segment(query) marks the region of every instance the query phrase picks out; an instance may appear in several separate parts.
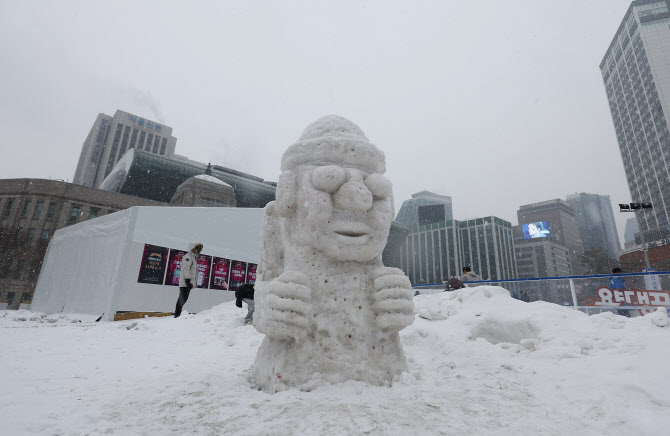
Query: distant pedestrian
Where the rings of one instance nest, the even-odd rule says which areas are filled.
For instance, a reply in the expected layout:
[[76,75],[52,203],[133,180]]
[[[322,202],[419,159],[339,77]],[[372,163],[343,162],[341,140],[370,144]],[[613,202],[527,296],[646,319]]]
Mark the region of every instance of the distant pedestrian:
[[236,307],[242,308],[242,302],[246,303],[248,307],[248,312],[244,320],[244,324],[253,324],[254,302],[254,292],[255,292],[253,284],[244,284],[238,288],[235,292],[236,302]]
[[203,248],[203,243],[190,243],[188,253],[183,256],[181,264],[181,269],[179,283],[180,291],[175,310],[174,318],[177,318],[181,315],[182,309],[188,300],[191,289],[195,286],[197,279],[197,260]]
[[[625,282],[625,277],[610,277],[609,282],[609,289],[626,289]],[[620,309],[616,311],[620,315],[628,317],[631,315],[629,310]],[[620,267],[616,267],[612,269],[612,274],[623,274],[624,272]],[[624,307],[626,305],[625,301],[620,304]]]
[[463,273],[460,277],[461,282],[465,283],[466,282],[477,281],[481,281],[481,277],[479,276],[474,272],[473,272],[469,266],[467,266],[462,269]]

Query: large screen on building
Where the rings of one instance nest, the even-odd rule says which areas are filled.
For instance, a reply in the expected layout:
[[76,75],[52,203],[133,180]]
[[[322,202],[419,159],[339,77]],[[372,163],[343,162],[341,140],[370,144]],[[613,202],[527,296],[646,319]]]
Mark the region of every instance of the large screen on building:
[[537,222],[525,224],[522,224],[523,235],[524,239],[528,239],[537,238],[547,237],[551,236],[550,222],[542,221],[541,222]]
[[445,215],[445,205],[430,205],[426,206],[418,206],[418,215],[419,225],[421,226],[439,222],[443,222],[446,220]]

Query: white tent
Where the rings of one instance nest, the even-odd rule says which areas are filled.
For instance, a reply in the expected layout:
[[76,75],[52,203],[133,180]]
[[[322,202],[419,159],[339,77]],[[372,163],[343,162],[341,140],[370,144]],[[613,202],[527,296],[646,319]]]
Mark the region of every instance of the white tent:
[[[177,250],[187,250],[189,242],[200,242],[204,244],[203,254],[257,264],[259,255],[262,209],[231,208],[134,207],[58,230],[50,241],[33,298],[31,309],[49,314],[60,313],[99,315],[104,320],[113,320],[116,312],[173,312],[179,292],[178,286],[138,283],[145,243]],[[197,312],[235,298],[232,291],[195,288],[184,308],[190,312]]]

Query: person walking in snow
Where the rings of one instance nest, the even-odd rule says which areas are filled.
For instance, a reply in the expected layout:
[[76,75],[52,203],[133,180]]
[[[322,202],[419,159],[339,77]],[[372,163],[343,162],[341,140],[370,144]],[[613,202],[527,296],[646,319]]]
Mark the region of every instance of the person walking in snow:
[[248,308],[248,312],[245,318],[244,323],[245,325],[253,323],[254,303],[254,284],[244,284],[238,288],[235,292],[236,302],[236,307],[242,308],[242,303],[243,301],[247,304]]
[[195,286],[197,278],[197,260],[203,248],[203,243],[190,243],[188,253],[183,256],[181,264],[181,271],[179,281],[179,285],[180,291],[175,310],[174,317],[177,318],[181,315],[182,309],[188,299],[191,289]]
[[461,282],[466,283],[464,282],[478,281],[482,280],[480,276],[479,276],[474,272],[473,272],[469,266],[467,266],[463,268],[463,274],[460,278]]

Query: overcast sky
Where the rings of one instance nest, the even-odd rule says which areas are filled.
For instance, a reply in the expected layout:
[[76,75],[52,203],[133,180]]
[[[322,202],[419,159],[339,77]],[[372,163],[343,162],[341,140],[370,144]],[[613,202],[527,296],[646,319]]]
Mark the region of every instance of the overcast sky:
[[[113,115],[118,108],[171,126],[177,139],[176,152],[195,160],[227,166],[274,181],[278,178],[280,156],[310,122],[330,112],[352,119],[387,156],[387,175],[394,184],[396,209],[415,192],[427,190],[452,197],[456,220],[492,215],[517,223],[516,212],[520,205],[558,198],[577,192],[610,195],[613,205],[631,201],[598,66],[631,1],[627,0],[501,1],[199,1],[0,1],[0,178],[57,178],[72,180],[82,145],[98,113]],[[621,236],[627,216],[616,209],[615,214]]]

